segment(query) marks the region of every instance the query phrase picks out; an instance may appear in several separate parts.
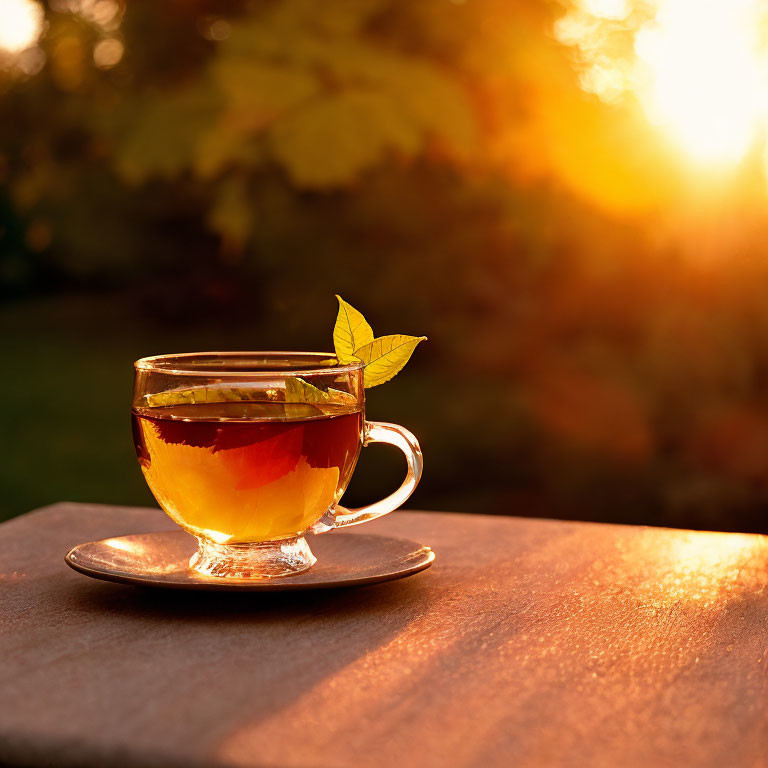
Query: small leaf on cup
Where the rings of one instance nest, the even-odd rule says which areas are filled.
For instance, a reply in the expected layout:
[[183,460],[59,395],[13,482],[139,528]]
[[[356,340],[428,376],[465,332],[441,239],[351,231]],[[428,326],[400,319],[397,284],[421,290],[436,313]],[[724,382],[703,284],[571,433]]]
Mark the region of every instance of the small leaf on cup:
[[403,368],[410,358],[417,345],[427,338],[397,334],[378,338],[365,345],[354,350],[354,355],[364,363],[364,388],[370,388],[386,382],[392,378]]
[[368,344],[374,340],[374,335],[371,327],[361,313],[337,295],[339,308],[333,334],[333,340],[336,355],[340,363],[345,364],[357,361],[354,350]]
[[318,388],[299,377],[290,377],[285,380],[285,403],[301,403],[313,405],[354,405],[356,401],[355,395],[332,388],[325,390]]

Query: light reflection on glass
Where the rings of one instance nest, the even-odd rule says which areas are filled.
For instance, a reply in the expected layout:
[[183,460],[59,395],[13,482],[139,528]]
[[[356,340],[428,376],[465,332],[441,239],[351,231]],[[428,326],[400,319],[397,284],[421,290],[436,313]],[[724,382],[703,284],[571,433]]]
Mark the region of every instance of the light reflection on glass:
[[186,559],[168,558],[161,555],[158,559],[158,552],[142,542],[140,536],[111,538],[99,543],[99,548],[96,553],[90,553],[90,560],[100,563],[102,568],[131,573],[139,571],[144,575],[162,576],[187,571]]
[[146,548],[139,541],[135,541],[124,538],[111,538],[104,541],[104,545],[113,549],[139,555],[144,554]]

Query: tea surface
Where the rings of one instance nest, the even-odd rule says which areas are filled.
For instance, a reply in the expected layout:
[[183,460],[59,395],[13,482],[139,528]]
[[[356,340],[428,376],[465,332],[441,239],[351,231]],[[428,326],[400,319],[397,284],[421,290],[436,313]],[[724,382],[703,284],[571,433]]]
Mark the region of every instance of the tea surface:
[[179,525],[193,534],[204,535],[219,543],[255,542],[287,538],[303,533],[340,498],[348,484],[361,447],[362,413],[347,406],[274,403],[242,401],[175,405],[133,409],[132,416],[135,446],[141,467],[150,488],[161,506]]

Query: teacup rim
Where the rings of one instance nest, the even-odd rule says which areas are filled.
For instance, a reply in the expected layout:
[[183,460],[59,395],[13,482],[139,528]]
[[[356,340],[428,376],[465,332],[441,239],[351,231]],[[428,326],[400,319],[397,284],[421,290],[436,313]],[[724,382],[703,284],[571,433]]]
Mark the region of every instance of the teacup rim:
[[311,366],[311,359],[322,360],[338,359],[334,352],[325,352],[273,350],[263,351],[208,351],[159,354],[140,358],[133,363],[136,371],[152,371],[169,375],[188,376],[261,377],[287,376],[294,377],[333,375],[361,370],[364,366],[363,361],[324,367],[288,368],[278,368],[253,371],[233,370],[207,370],[180,365],[168,368],[157,365],[162,361],[171,361],[205,357],[222,357],[243,358],[254,357],[269,358],[306,357]]

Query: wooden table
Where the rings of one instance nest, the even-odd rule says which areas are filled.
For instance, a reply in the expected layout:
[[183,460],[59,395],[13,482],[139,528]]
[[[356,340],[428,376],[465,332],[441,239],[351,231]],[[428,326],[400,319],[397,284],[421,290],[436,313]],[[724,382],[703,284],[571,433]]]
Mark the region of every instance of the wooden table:
[[348,591],[263,595],[157,592],[90,580],[68,569],[62,559],[69,547],[86,540],[172,527],[158,510],[60,503],[0,525],[0,764],[91,766],[360,766],[410,768],[429,766],[768,766],[768,548],[763,537],[469,515],[400,512],[370,525],[369,531],[418,539],[434,546],[438,558],[431,570],[402,581]]

